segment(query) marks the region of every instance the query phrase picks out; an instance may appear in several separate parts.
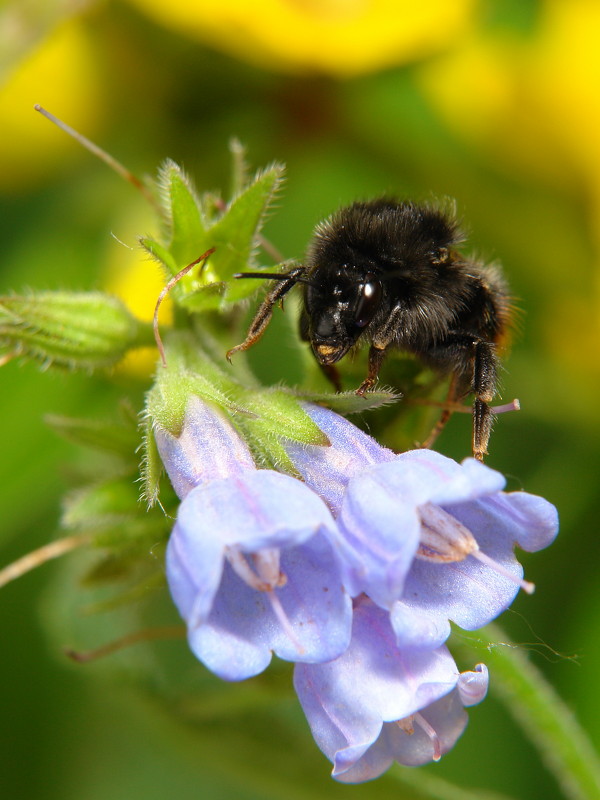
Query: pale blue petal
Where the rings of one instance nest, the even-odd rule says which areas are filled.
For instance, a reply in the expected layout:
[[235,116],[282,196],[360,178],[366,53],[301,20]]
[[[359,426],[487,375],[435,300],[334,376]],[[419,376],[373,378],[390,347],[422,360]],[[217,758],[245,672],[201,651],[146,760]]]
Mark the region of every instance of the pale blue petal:
[[[489,623],[510,606],[519,590],[519,585],[478,561],[471,555],[462,561],[448,564],[437,564],[416,560],[407,576],[402,602],[410,608],[433,615],[441,626],[443,619],[449,619],[467,630],[474,630]],[[557,534],[558,524],[556,509],[549,503],[541,498],[521,492],[508,494],[498,493],[478,500],[445,505],[445,509],[473,533],[481,550],[519,580],[523,577],[523,570],[513,551],[516,542],[530,551],[548,545]]]
[[274,548],[303,542],[322,529],[330,529],[333,536],[336,532],[335,522],[323,501],[300,481],[290,476],[267,470],[251,470],[230,478],[212,481],[195,488],[182,502],[178,515],[178,524],[185,524],[186,534],[199,540],[198,547],[207,539],[217,539],[222,547],[235,546],[245,552],[254,552],[259,549]]
[[[167,545],[166,558],[166,572],[169,588],[174,601],[183,619],[195,626],[207,618],[221,581],[223,565],[223,547],[218,537],[212,535],[204,536],[199,528],[193,507],[194,493],[199,489],[193,489],[180,508],[176,524]],[[188,499],[193,502],[183,507]]]
[[442,645],[447,639],[451,631],[448,618],[438,613],[431,613],[419,607],[412,606],[401,600],[392,605],[390,611],[390,621],[396,637],[396,643],[399,648],[415,648],[434,649]]
[[260,673],[269,663],[273,652],[284,660],[318,663],[336,658],[347,648],[350,638],[352,619],[351,600],[344,591],[331,548],[325,536],[318,535],[305,544],[282,551],[281,569],[287,578],[286,584],[275,591],[293,631],[293,640],[274,613],[267,594],[248,587],[226,563],[221,585],[206,623],[189,631],[190,646],[195,654],[208,668],[226,680],[241,680]]
[[378,739],[383,723],[405,718],[430,704],[454,689],[458,678],[458,670],[445,646],[433,651],[397,649],[388,616],[383,610],[363,598],[355,608],[352,642],[345,653],[333,662],[317,665],[296,664],[294,679],[295,687],[317,744],[333,763],[335,777],[351,768]]
[[501,474],[473,459],[467,459],[461,464],[432,450],[420,449],[399,454],[392,462],[380,464],[372,469],[382,482],[398,493],[398,501],[419,505],[429,502],[439,505],[470,500],[502,490],[505,485],[505,479]]
[[389,608],[402,594],[405,578],[413,560],[419,544],[420,530],[420,519],[414,504],[398,502],[397,494],[370,469],[350,480],[337,520],[347,546],[340,551],[344,559],[344,572],[347,589],[354,596],[364,592],[384,608]]
[[482,502],[490,519],[495,520],[496,527],[502,530],[506,539],[515,543],[521,548],[529,552],[534,552],[544,548],[551,544],[557,535],[559,525],[557,508],[542,497],[519,491],[505,494],[501,493],[484,498]]
[[[439,564],[416,560],[406,578],[402,602],[407,608],[431,614],[440,626],[448,619],[467,630],[474,630],[487,624],[494,619],[511,604],[519,589],[517,584],[476,560],[469,555],[465,560],[446,564]],[[522,579],[523,571],[512,552],[499,544],[480,548],[493,558],[518,579]]]
[[[432,761],[433,755],[432,743],[426,732],[415,721],[413,733],[407,734],[396,723],[386,722],[382,726],[380,735],[371,747],[367,750],[353,763],[346,759],[350,766],[345,770],[334,771],[334,776],[339,781],[345,783],[357,783],[371,780],[378,777],[389,768],[394,761],[406,766],[421,766]],[[488,683],[488,674],[486,666],[480,663],[473,672],[464,672],[459,676],[457,686],[448,693],[420,711],[421,715],[434,730],[439,741],[441,755],[447,753],[454,745],[465,729],[468,718],[463,706],[470,706],[480,702],[485,697]]]
[[394,459],[394,453],[378,444],[376,440],[366,434],[344,418],[332,411],[316,405],[305,404],[304,408],[312,419],[330,439],[331,446],[312,446],[286,440],[282,442],[288,454],[307,485],[319,494],[336,514],[339,508],[348,480],[372,464]]
[[461,701],[464,706],[469,707],[479,703],[484,699],[488,691],[489,679],[489,675],[488,670],[485,664],[479,663],[474,670],[461,673],[458,680],[457,689],[460,695]]

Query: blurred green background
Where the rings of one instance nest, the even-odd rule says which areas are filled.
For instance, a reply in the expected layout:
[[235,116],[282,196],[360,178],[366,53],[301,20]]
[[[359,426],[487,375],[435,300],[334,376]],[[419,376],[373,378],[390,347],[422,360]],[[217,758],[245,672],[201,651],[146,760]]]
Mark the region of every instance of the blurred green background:
[[[112,153],[136,174],[153,173],[166,156],[182,164],[202,191],[229,185],[228,140],[238,136],[255,168],[277,159],[287,164],[287,183],[265,232],[286,257],[301,258],[315,224],[342,204],[384,193],[417,199],[452,196],[468,228],[471,251],[502,263],[523,314],[502,379],[504,400],[519,397],[523,411],[498,419],[487,463],[507,474],[510,487],[544,495],[558,506],[562,521],[560,538],[549,551],[521,559],[538,590],[532,598],[521,595],[501,622],[574,709],[594,741],[600,740],[600,693],[597,687],[600,604],[597,575],[599,489],[600,199],[600,6],[591,0],[516,0],[412,3],[363,0],[232,2],[85,2],[14,0],[0,7],[0,227],[2,239],[0,290],[110,288],[126,297],[139,315],[150,316],[160,285],[158,272],[136,247],[136,236],[157,230],[153,215],[137,192],[31,109],[38,101]],[[277,666],[263,692],[262,678],[250,690],[217,686],[176,640],[154,645],[198,683],[194,709],[168,702],[172,687],[137,683],[134,670],[112,681],[110,665],[72,666],[63,655],[62,646],[82,644],[61,638],[53,592],[69,578],[67,565],[51,564],[4,588],[0,597],[2,648],[0,667],[0,793],[7,798],[111,800],[121,798],[191,798],[420,797],[390,775],[362,788],[333,783],[289,688],[288,668]],[[99,377],[45,371],[34,364],[11,361],[0,372],[0,540],[2,565],[49,541],[56,534],[61,500],[75,466],[85,468],[85,454],[57,437],[43,422],[45,413],[99,416],[125,391],[142,401],[144,381],[123,370],[111,384]],[[470,712],[470,725],[455,750],[428,771],[466,788],[485,788],[520,798],[561,796],[503,707],[492,698]],[[285,346],[276,331],[259,346],[273,382],[285,376]],[[437,447],[456,458],[464,457],[470,420],[454,418]],[[138,657],[150,673],[154,655],[144,648]]]

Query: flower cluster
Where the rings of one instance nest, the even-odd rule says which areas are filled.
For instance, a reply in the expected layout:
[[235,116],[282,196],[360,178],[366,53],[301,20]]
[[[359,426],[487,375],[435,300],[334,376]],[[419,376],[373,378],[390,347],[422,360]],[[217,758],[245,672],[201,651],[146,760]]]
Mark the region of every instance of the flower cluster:
[[545,500],[522,492],[504,493],[504,477],[471,458],[459,464],[435,452],[421,450],[395,455],[336,413],[308,404],[305,410],[329,439],[329,445],[304,445],[281,438],[286,453],[301,479],[255,466],[251,452],[224,413],[194,396],[189,401],[179,436],[156,423],[154,433],[162,461],[182,502],[167,550],[167,576],[172,596],[187,625],[190,648],[207,667],[226,680],[243,680],[266,669],[273,654],[295,663],[294,685],[318,746],[333,763],[333,776],[346,783],[375,779],[395,761],[414,766],[438,759],[453,746],[467,723],[465,708],[484,698],[488,679],[484,664],[461,674],[445,644],[452,622],[469,631],[485,625],[509,606],[520,587],[532,591],[513,552],[515,544],[531,552],[547,546],[557,533],[557,511]]

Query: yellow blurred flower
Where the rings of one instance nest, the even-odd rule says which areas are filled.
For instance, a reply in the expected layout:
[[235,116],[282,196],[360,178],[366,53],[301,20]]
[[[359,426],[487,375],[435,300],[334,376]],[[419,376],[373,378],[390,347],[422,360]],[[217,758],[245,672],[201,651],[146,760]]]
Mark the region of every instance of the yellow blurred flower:
[[500,32],[477,32],[463,40],[462,46],[424,66],[421,72],[421,85],[451,127],[463,137],[486,150],[504,156],[506,164],[567,182],[584,180],[600,191],[600,149],[597,144],[600,127],[600,4],[595,0],[546,0],[535,34],[527,38],[505,29]]
[[549,322],[544,332],[548,349],[564,369],[600,375],[600,363],[597,356],[600,345],[600,51],[598,44],[600,29],[600,4],[595,0],[545,0],[535,33],[528,38],[507,31],[483,33],[465,39],[461,47],[422,66],[420,79],[423,90],[451,128],[506,169],[576,190],[585,187],[589,208],[589,230],[596,247],[595,264],[549,264],[546,276],[551,278],[553,269],[579,274],[588,282],[589,294],[562,294],[547,315]]
[[[114,238],[110,247],[103,288],[110,293],[120,298],[137,318],[146,322],[152,321],[157,300],[167,280],[160,265],[149,256],[137,242],[129,244]],[[118,371],[139,377],[146,377],[154,371],[158,357],[156,347],[145,347],[131,351],[117,367]],[[145,207],[144,212],[129,215],[123,222],[123,227],[130,231],[143,231],[156,225],[156,217],[153,209]],[[172,304],[167,296],[159,309],[159,325],[169,325],[172,321]]]
[[264,0],[255,4],[242,0],[224,0],[218,4],[210,0],[131,0],[136,5],[165,25],[195,37],[212,46],[263,67],[293,72],[323,72],[338,76],[350,76],[422,58],[448,46],[465,33],[471,23],[474,0],[433,0],[418,4],[411,0]]
[[93,134],[101,116],[103,103],[99,99],[100,76],[97,62],[84,27],[77,18],[72,18],[59,25],[6,74],[0,90],[0,190],[22,189],[45,178],[47,174],[60,168],[62,154],[73,150],[73,142],[62,132],[55,130],[33,110],[34,103],[39,103],[68,121],[73,127]]

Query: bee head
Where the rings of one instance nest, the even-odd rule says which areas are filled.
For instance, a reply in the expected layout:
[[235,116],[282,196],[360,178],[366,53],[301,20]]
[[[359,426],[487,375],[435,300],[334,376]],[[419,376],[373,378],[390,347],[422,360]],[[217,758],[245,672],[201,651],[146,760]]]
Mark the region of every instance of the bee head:
[[304,296],[307,330],[307,336],[317,360],[324,365],[330,365],[336,363],[350,350],[367,328],[381,306],[383,290],[381,281],[372,273],[366,273],[359,277],[345,270],[317,269],[312,272],[310,283],[305,286]]

